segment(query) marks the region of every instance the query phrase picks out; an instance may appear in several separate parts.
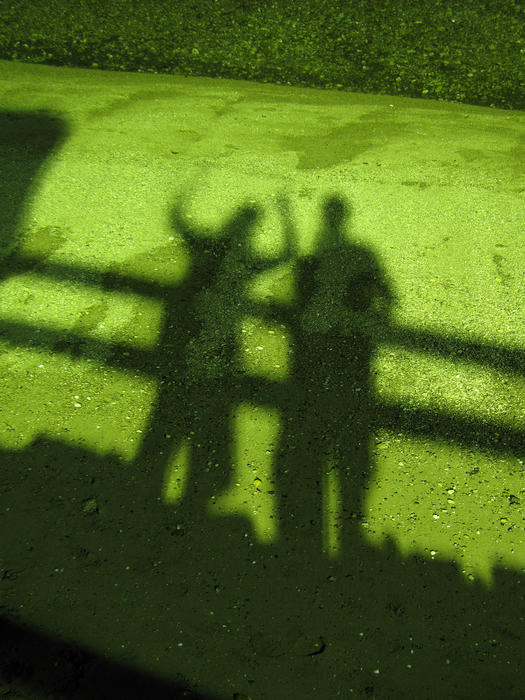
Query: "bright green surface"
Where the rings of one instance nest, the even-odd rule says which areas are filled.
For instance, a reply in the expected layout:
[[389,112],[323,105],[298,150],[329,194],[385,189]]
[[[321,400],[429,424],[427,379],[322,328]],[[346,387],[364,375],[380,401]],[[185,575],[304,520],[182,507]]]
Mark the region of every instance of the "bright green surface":
[[523,114],[515,112],[392,97],[270,86],[245,82],[106,72],[0,62],[1,211],[0,362],[1,533],[2,598],[5,613],[164,677],[182,677],[224,699],[240,691],[256,700],[338,696],[401,698],[497,696],[520,698],[522,613],[525,383]]
[[378,93],[427,98],[514,109],[525,109],[525,11],[521,3],[510,0],[483,2],[473,0],[402,2],[398,0],[335,2],[324,0],[247,2],[242,0],[158,1],[106,0],[102,2],[45,0],[13,3],[5,0],[0,3],[0,58],[113,70],[171,73],[199,76],[214,76],[311,87],[340,88],[356,92]]

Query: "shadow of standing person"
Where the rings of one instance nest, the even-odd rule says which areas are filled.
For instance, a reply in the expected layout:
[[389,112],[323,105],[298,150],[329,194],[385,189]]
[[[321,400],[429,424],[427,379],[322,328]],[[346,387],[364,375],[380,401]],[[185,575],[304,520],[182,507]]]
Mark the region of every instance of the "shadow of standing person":
[[[346,243],[343,228],[347,210],[342,200],[334,196],[326,199],[318,252],[297,261],[298,298],[288,321],[294,343],[294,364],[288,387],[288,404],[283,411],[283,423],[278,461],[278,474],[282,540],[301,550],[306,546],[315,559],[326,547],[326,511],[323,507],[323,484],[328,471],[335,469],[340,492],[339,550],[344,555],[356,534],[355,526],[360,516],[372,466],[369,445],[374,400],[371,376],[371,361],[374,350],[374,328],[388,322],[389,311],[394,298],[380,266],[373,253],[361,245]],[[294,236],[286,201],[281,198],[280,205],[285,222],[285,231],[288,248]]]

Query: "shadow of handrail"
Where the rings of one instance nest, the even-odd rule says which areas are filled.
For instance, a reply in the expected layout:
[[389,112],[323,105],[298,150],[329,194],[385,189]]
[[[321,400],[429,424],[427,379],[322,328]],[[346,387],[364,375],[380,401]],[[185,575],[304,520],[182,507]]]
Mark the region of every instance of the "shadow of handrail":
[[[375,405],[377,410],[374,428],[385,428],[419,436],[440,437],[455,444],[522,458],[525,432],[493,421],[469,418],[440,411],[438,417],[434,410],[383,399]],[[375,343],[425,352],[444,358],[470,362],[519,375],[525,375],[525,350],[500,346],[485,342],[464,339],[449,333],[445,336],[401,324],[388,323],[378,327],[372,323],[367,327],[366,319],[362,324],[363,329],[368,331]],[[45,262],[45,276],[60,281],[88,279],[81,284],[109,291],[123,291],[162,300],[171,287],[132,275],[98,271],[92,267],[52,262]],[[89,338],[79,333],[60,331],[45,324],[0,320],[0,338],[9,345],[32,347],[63,353],[72,357],[90,358],[89,348],[81,345]],[[155,368],[155,358],[159,348],[142,349],[128,343],[107,342],[97,339],[97,347],[105,347],[111,354],[105,361],[106,366],[122,370],[139,371],[146,377],[155,377],[160,373]],[[270,379],[245,377],[239,380],[242,388],[238,399],[257,389],[261,403],[275,406],[276,394],[281,384]],[[33,271],[43,263],[38,257],[26,255],[13,255],[9,257],[10,274]],[[283,307],[270,302],[263,305],[256,303],[246,305],[246,310],[267,320],[280,320]]]
[[[447,358],[471,362],[525,376],[525,349],[511,348],[480,341],[468,340],[449,332],[444,336],[403,324],[390,324],[377,330],[374,326],[370,327],[375,341],[389,345],[427,352]],[[86,286],[99,288],[105,291],[123,291],[162,300],[170,286],[132,275],[100,271],[92,267],[75,264],[71,265],[49,261],[45,263],[45,276],[60,281],[73,281],[78,283],[79,275],[83,278],[88,278],[90,282],[81,282]],[[7,342],[14,344],[21,342],[29,345],[33,344],[48,349],[53,340],[40,343],[33,338],[34,329],[31,324],[0,321],[0,332]],[[10,274],[21,274],[32,271],[43,263],[39,257],[24,255],[14,255],[9,258]],[[46,338],[56,336],[64,340],[69,339],[75,342],[87,339],[73,334],[64,334],[44,327]],[[268,310],[267,315],[271,317],[278,316],[282,307],[270,303],[264,304]],[[133,351],[133,346],[122,344],[119,350]],[[9,336],[11,332],[15,334],[13,343]],[[254,310],[261,311],[260,307],[254,306]],[[130,360],[129,367],[135,369],[133,364]],[[24,333],[24,326],[29,330]]]

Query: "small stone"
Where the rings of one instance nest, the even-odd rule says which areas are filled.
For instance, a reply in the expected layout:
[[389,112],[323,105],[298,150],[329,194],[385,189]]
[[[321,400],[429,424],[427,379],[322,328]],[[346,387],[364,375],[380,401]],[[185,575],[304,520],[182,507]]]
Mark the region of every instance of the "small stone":
[[89,514],[95,513],[98,512],[98,505],[95,499],[93,498],[89,498],[84,501],[82,505],[82,509],[84,513]]

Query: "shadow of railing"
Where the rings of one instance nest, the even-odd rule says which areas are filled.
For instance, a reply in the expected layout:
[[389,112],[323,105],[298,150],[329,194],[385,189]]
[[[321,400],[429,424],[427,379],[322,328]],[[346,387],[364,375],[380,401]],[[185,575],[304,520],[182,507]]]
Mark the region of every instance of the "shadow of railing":
[[[510,456],[522,456],[524,431],[510,430],[497,422],[465,419],[460,416],[434,413],[398,402],[392,403],[382,402],[376,427],[394,428],[401,427],[404,432],[435,437],[437,433],[444,439],[481,450],[492,450],[499,442],[501,453]],[[445,336],[399,324],[391,324],[381,329],[374,337],[377,343],[419,351],[448,359],[459,360],[521,375],[525,374],[525,350],[469,340],[449,333]],[[89,359],[89,350],[81,349],[87,338],[79,333],[69,333],[39,324],[0,320],[0,332],[2,339],[12,345],[61,352],[74,358],[81,357]],[[120,289],[142,296],[162,300],[167,291],[163,285],[136,277],[97,271],[89,267],[46,262],[46,277],[61,281],[76,281],[79,275],[90,278],[90,287],[113,291]],[[113,355],[106,361],[107,367],[128,371],[139,371],[146,377],[158,378],[161,374],[154,368],[158,351],[138,348],[126,343],[110,342],[104,349]],[[31,256],[10,259],[10,270],[20,274],[37,269],[42,260]],[[245,308],[266,318],[283,319],[282,309],[268,303],[265,310],[254,304]],[[272,381],[255,380],[262,385],[262,394],[272,396]],[[252,380],[248,378],[245,382],[248,394]],[[440,427],[429,427],[437,419]],[[405,416],[407,412],[411,414],[410,420]]]
[[[11,244],[3,263],[0,278],[29,271],[56,280],[85,280],[86,287],[122,291],[163,301],[165,314],[156,349],[144,350],[125,343],[107,343],[50,327],[0,319],[2,343],[86,359],[102,350],[107,368],[129,370],[157,381],[158,392],[138,454],[126,468],[115,458],[40,437],[23,451],[1,451],[11,513],[3,516],[10,541],[2,543],[8,562],[35,543],[42,566],[70,562],[73,550],[92,557],[80,583],[72,573],[66,580],[75,592],[75,629],[90,628],[89,608],[97,609],[104,626],[117,625],[140,648],[136,624],[113,617],[143,598],[134,590],[147,583],[153,589],[144,601],[154,627],[174,626],[194,642],[173,656],[194,687],[210,686],[212,675],[223,693],[231,680],[239,687],[243,668],[246,690],[253,684],[254,698],[306,697],[317,686],[320,698],[350,686],[381,697],[423,697],[430,684],[440,696],[468,697],[473,687],[488,689],[493,678],[512,692],[519,680],[519,661],[512,670],[505,665],[521,632],[514,606],[522,604],[518,575],[498,572],[493,593],[461,581],[453,564],[401,559],[389,541],[378,553],[364,542],[356,526],[374,463],[366,445],[371,432],[381,428],[437,439],[500,455],[522,457],[525,433],[500,424],[376,400],[370,375],[370,360],[377,344],[384,343],[493,367],[517,374],[523,373],[525,352],[427,332],[391,323],[389,316],[394,294],[373,252],[345,241],[341,232],[346,213],[343,200],[333,197],[325,201],[321,251],[301,259],[296,256],[296,239],[286,198],[279,199],[286,241],[285,254],[279,261],[260,261],[247,252],[247,239],[259,212],[253,207],[240,208],[223,227],[221,235],[209,237],[188,224],[179,201],[173,208],[172,223],[191,250],[192,273],[177,286],[23,254]],[[210,517],[207,506],[211,498],[231,483],[234,435],[230,414],[240,402],[278,411],[281,419],[275,457],[278,541],[265,546],[252,542],[249,516]],[[237,322],[246,314],[286,326],[292,339],[293,360],[285,381],[244,375],[238,365]],[[332,563],[321,558],[320,472],[327,460],[346,468],[341,476],[344,540],[339,560]],[[249,279],[285,261],[294,265],[299,297],[292,304],[256,303],[245,297],[244,288]],[[158,503],[161,486],[172,455],[192,434],[192,459],[184,501],[171,510]],[[82,697],[98,697],[74,669],[74,688],[54,690]],[[49,605],[60,605],[64,584],[47,580],[38,590],[49,595]],[[76,501],[96,503],[91,520],[81,520],[69,497],[74,492]],[[152,543],[165,568],[154,575],[148,566]],[[93,602],[90,591],[99,572],[104,601]],[[490,649],[471,651],[471,643],[492,639]],[[400,664],[400,658],[415,650],[418,663]],[[120,682],[136,683],[131,667],[120,676]],[[127,579],[123,572],[130,560],[141,563]],[[236,631],[229,645],[217,625]],[[18,485],[17,478],[30,462],[33,472]],[[105,532],[103,554],[97,554],[94,543]],[[480,653],[485,661],[482,673],[474,667]],[[54,533],[54,543],[42,541],[42,532]],[[28,489],[33,493],[30,511],[24,504]],[[16,622],[4,621],[5,629],[13,635]],[[385,669],[375,681],[372,668]],[[217,624],[209,627],[210,606]],[[117,581],[121,589],[115,593],[109,582]],[[23,665],[12,675],[24,677]],[[173,599],[180,605],[169,613]],[[357,659],[349,670],[347,658]]]

